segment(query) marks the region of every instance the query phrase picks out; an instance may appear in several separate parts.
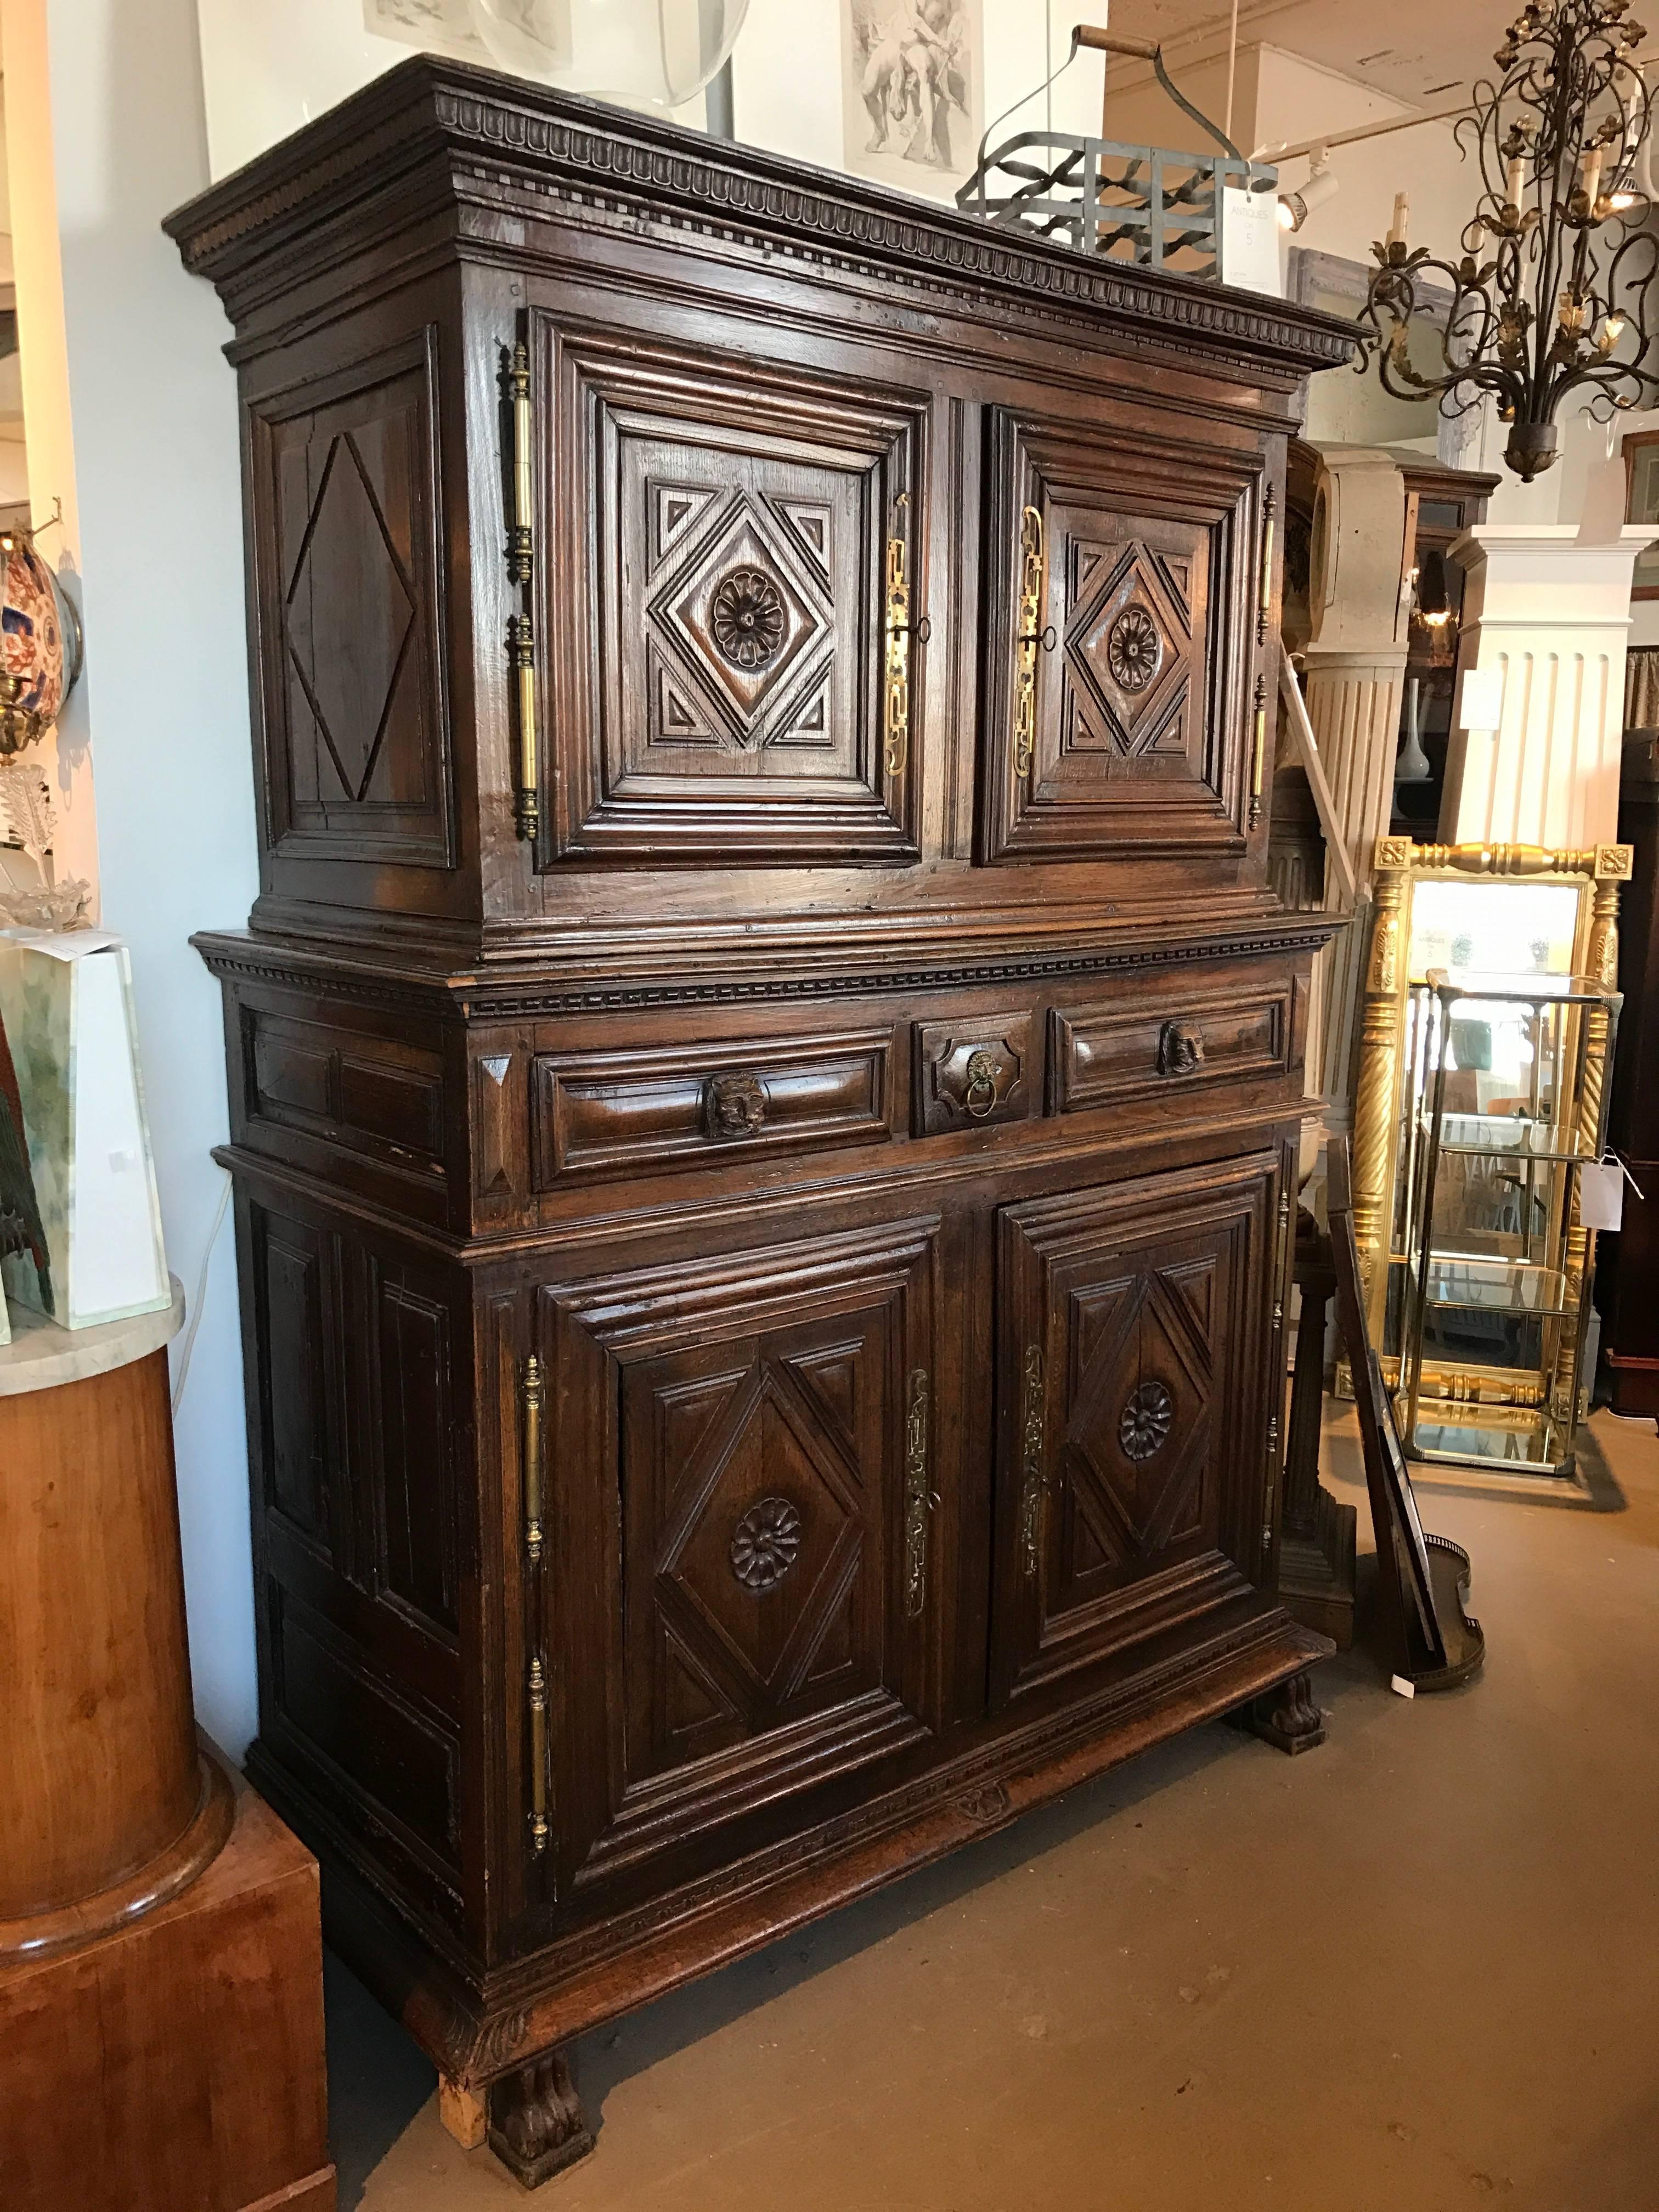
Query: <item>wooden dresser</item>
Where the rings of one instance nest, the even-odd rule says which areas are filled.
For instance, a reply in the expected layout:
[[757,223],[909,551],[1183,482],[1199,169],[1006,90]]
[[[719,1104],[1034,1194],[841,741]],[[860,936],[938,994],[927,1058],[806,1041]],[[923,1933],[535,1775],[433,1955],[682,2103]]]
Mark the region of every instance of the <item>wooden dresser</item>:
[[253,1501],[262,1723],[248,1771],[323,1860],[330,1934],[437,2061],[447,2123],[536,2180],[586,2147],[563,2040],[975,1835],[1174,1730],[1242,1705],[1288,1747],[1318,1737],[1304,1669],[1327,1648],[1277,1601],[1278,1394],[1310,960],[1329,922],[1284,911],[1265,884],[1284,459],[1308,373],[1347,359],[1345,326],[1275,301],[1097,263],[841,178],[477,70],[414,59],[176,215],[167,228],[230,312],[242,405],[261,892],[248,933],[198,940],[224,986]]

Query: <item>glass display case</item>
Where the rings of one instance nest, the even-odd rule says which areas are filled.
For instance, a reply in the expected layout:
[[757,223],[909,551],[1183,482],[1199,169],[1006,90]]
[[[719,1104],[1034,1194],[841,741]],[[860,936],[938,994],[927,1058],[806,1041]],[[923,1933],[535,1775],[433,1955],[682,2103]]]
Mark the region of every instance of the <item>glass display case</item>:
[[1578,1170],[1601,1156],[1617,1015],[1617,887],[1629,870],[1626,848],[1554,854],[1528,848],[1420,846],[1393,837],[1379,844],[1356,1107],[1355,1192],[1369,1328],[1381,1358],[1407,1452],[1418,1461],[1545,1481],[1572,1480],[1574,1431],[1585,1409],[1594,1236],[1579,1221]]

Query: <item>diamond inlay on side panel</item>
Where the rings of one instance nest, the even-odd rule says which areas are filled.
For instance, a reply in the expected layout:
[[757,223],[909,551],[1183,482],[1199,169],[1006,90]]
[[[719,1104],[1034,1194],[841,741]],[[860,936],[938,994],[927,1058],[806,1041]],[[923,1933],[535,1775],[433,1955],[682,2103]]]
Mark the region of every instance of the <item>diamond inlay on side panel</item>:
[[[361,804],[368,793],[410,647],[416,611],[412,581],[390,531],[355,438],[347,431],[331,439],[284,601],[289,663],[345,796]],[[318,574],[334,580],[325,591],[313,588]],[[352,579],[349,591],[339,588],[342,577]]]

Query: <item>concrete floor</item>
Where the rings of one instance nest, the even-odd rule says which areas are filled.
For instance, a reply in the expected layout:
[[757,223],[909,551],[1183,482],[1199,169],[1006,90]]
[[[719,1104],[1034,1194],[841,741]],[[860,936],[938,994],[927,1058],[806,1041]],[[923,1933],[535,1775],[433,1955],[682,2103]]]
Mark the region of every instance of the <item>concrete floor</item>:
[[[1594,1431],[1608,1468],[1595,1510],[1421,1488],[1425,1522],[1468,1547],[1490,1654],[1486,1678],[1459,1693],[1402,1701],[1360,1652],[1326,1665],[1316,1678],[1332,1720],[1325,1747],[1293,1761],[1218,1723],[1177,1740],[951,1861],[580,2044],[576,2063],[598,2148],[538,2200],[559,2212],[1429,2212],[1497,2203],[1520,2212],[1650,2212],[1659,2203],[1659,1451],[1652,1429],[1597,1416]],[[486,2151],[464,2154],[439,2127],[430,2067],[343,1969],[330,1962],[330,2081],[343,2212],[488,2212],[526,2200]],[[1328,1438],[1330,1486],[1364,1506],[1356,1440],[1340,1421]]]

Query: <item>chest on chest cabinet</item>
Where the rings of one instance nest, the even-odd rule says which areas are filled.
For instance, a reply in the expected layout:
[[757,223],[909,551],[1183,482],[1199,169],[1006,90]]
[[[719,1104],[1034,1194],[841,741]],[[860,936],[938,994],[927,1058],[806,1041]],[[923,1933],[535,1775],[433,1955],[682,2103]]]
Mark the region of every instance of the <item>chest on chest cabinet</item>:
[[1306,370],[1344,359],[1347,340],[1315,316],[1104,265],[663,126],[427,60],[409,64],[170,223],[231,308],[242,395],[261,887],[249,934],[200,940],[225,989],[252,1490],[262,1720],[250,1768],[324,1858],[331,1934],[432,2051],[458,2129],[475,2119],[527,2179],[580,2148],[580,2118],[556,2048],[573,2033],[964,1839],[1155,1739],[1294,1680],[1319,1647],[1277,1601],[1279,1389],[1310,965],[1324,923],[1281,913],[1264,883],[1284,451]]

